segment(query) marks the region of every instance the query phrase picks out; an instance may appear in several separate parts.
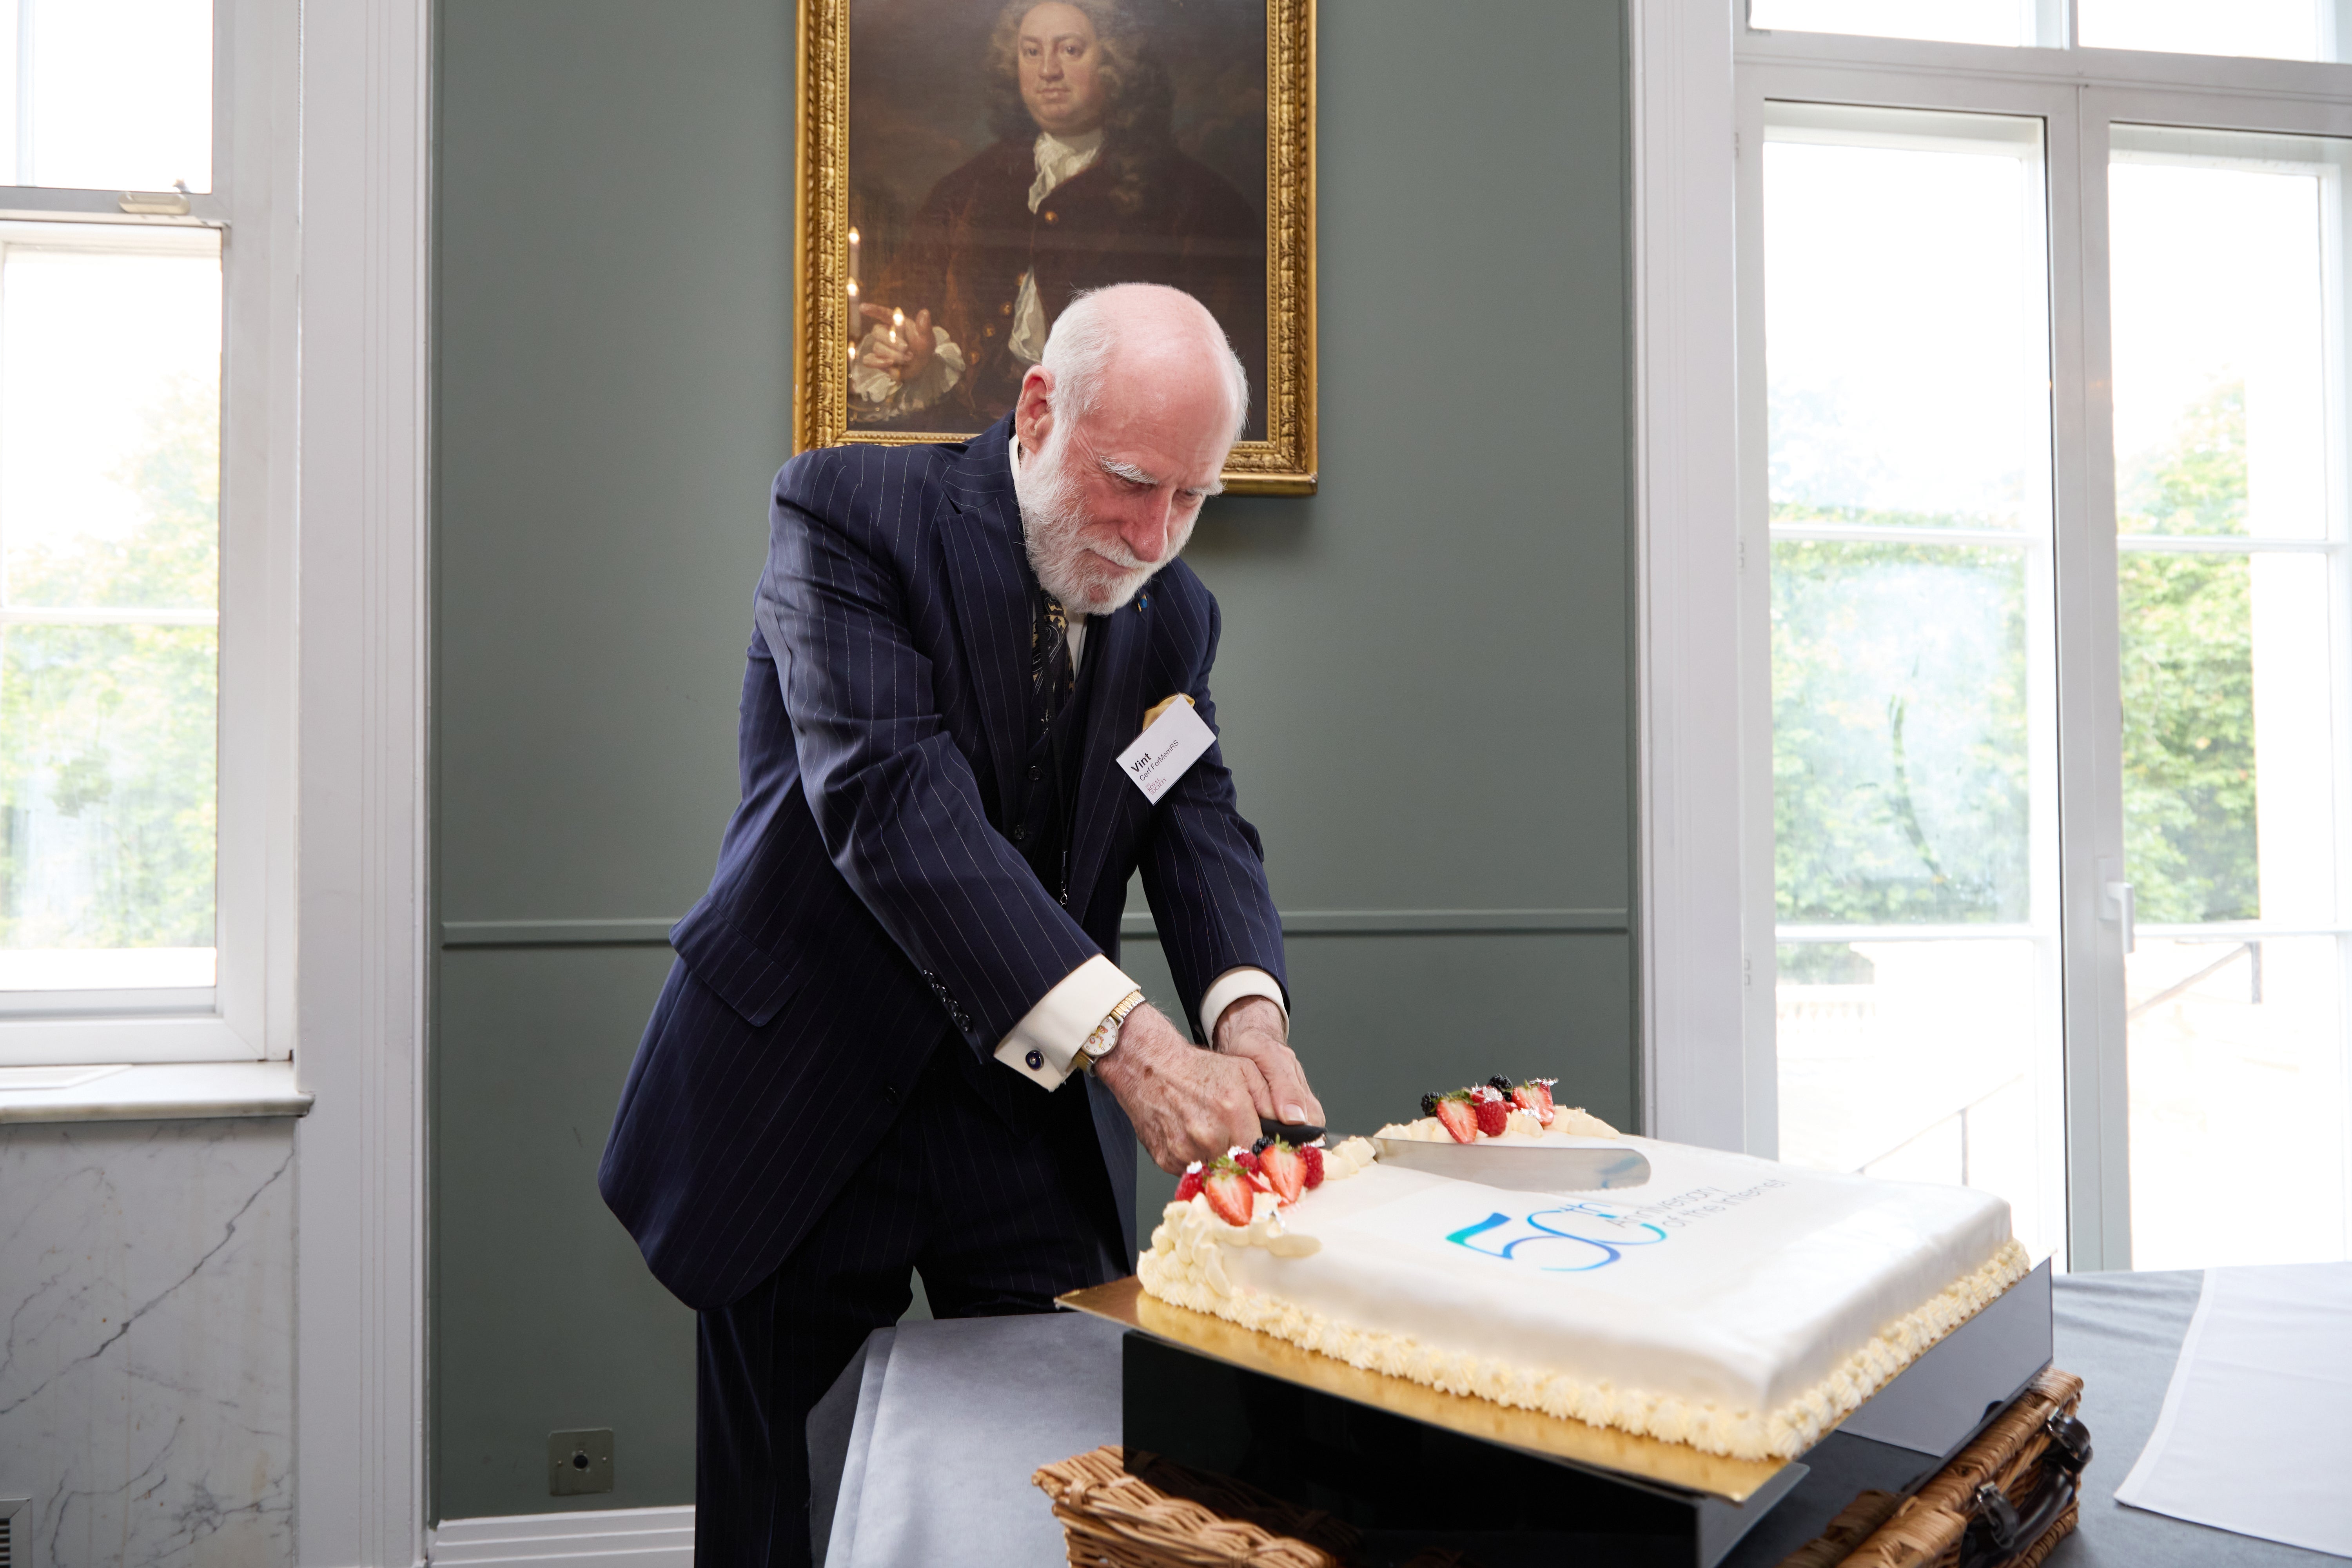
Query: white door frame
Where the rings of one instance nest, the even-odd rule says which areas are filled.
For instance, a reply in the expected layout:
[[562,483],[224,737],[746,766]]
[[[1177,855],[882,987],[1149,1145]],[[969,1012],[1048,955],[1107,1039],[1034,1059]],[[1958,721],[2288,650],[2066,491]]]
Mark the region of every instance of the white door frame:
[[430,0],[344,0],[299,7],[300,136],[299,614],[296,1068],[316,1108],[298,1127],[296,1560],[306,1568],[406,1568],[424,1560],[424,1055],[429,211]]

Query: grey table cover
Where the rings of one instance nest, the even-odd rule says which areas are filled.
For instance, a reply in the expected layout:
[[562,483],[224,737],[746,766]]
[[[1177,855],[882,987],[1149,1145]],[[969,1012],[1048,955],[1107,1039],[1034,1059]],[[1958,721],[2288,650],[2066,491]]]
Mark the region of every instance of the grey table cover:
[[[810,1419],[814,1546],[827,1568],[901,1568],[934,1564],[1041,1568],[1065,1561],[1060,1528],[1028,1478],[1037,1467],[1119,1438],[1119,1330],[1094,1319],[1067,1314],[904,1324],[877,1332]],[[2263,1568],[2343,1561],[2121,1507],[2112,1496],[2154,1427],[2202,1278],[2194,1272],[2065,1276],[2055,1281],[2056,1363],[2085,1379],[2084,1411],[2096,1453],[2085,1477],[2081,1530],[2049,1559],[2052,1568]],[[1734,1552],[1726,1568],[1769,1568],[1865,1486],[1899,1484],[1918,1458],[1857,1440],[1825,1459]]]

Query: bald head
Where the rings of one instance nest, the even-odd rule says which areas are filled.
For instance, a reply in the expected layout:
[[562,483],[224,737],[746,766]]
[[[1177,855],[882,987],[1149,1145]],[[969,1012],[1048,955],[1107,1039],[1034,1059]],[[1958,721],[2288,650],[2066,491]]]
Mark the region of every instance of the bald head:
[[1181,289],[1152,284],[1119,284],[1080,294],[1056,317],[1040,363],[1053,376],[1056,402],[1065,413],[1081,417],[1096,410],[1141,405],[1163,418],[1183,418],[1222,405],[1229,440],[1237,437],[1247,415],[1248,388],[1245,374],[1214,317],[1197,299]]
[[1182,548],[1203,500],[1221,488],[1219,476],[1247,413],[1247,379],[1213,315],[1188,293],[1157,285],[1124,284],[1080,295],[1056,318],[1041,362],[1026,373],[1014,410],[1014,427],[1023,455],[1016,474],[1030,556],[1043,584],[1072,611],[1096,615],[1118,606]]

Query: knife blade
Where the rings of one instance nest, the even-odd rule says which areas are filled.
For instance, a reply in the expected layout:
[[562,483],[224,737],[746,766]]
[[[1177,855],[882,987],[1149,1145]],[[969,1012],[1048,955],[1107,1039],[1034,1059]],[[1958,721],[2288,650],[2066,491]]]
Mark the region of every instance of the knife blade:
[[1507,1190],[1556,1194],[1629,1188],[1644,1184],[1651,1177],[1651,1164],[1640,1152],[1623,1147],[1513,1145],[1495,1143],[1460,1144],[1374,1136],[1372,1142],[1382,1163]]

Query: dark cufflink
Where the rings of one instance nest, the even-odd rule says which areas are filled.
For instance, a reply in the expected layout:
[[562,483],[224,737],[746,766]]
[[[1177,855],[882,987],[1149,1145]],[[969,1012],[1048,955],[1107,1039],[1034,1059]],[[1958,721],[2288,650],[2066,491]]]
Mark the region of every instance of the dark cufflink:
[[1032,1048],[1026,1055],[1025,1059],[1027,1066],[1034,1070],[1042,1068],[1045,1061],[1041,1051]]

